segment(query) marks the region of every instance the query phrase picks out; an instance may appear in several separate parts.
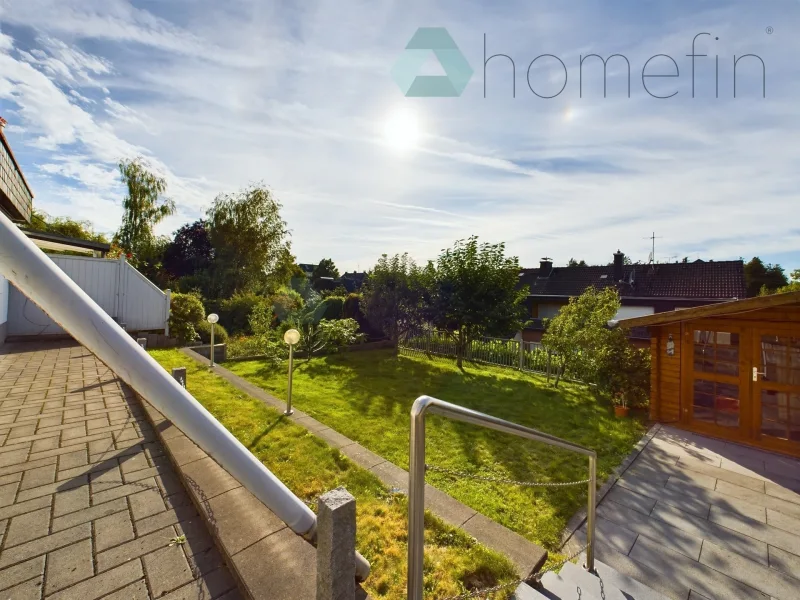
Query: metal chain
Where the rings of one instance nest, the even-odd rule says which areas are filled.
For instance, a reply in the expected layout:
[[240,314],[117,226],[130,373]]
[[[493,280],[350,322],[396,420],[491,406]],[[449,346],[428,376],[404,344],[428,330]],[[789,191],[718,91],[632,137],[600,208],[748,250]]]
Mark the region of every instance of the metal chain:
[[538,584],[544,575],[562,567],[585,551],[590,546],[587,544],[560,562],[550,566],[546,569],[526,578],[491,587],[464,593],[460,595],[437,599],[438,600],[466,600],[479,597],[488,598],[490,594],[504,590],[514,586],[518,586],[523,583],[529,583]]
[[478,475],[469,473],[426,464],[425,467],[427,471],[439,472],[453,476],[462,477],[483,481],[509,484],[527,487],[564,487],[578,485],[588,483],[589,479],[567,482],[529,482]]

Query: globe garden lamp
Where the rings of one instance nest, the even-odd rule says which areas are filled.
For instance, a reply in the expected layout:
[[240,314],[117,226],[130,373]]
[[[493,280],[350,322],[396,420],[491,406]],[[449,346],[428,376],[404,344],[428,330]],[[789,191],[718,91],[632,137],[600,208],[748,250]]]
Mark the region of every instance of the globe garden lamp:
[[210,366],[213,367],[215,363],[214,362],[214,342],[215,324],[219,321],[219,317],[216,313],[212,313],[207,316],[207,322],[211,324],[210,339]]
[[289,361],[288,380],[287,403],[286,411],[283,413],[288,416],[293,415],[292,402],[292,385],[293,363],[293,347],[300,341],[301,335],[299,331],[295,329],[288,329],[284,335],[284,341],[289,347]]

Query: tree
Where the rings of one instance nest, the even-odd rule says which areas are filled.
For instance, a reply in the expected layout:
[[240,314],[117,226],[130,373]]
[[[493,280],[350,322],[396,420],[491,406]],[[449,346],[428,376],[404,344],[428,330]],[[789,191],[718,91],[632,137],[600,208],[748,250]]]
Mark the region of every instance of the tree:
[[583,267],[587,266],[587,263],[583,260],[577,261],[573,258],[570,258],[568,262],[567,267]]
[[314,269],[311,276],[313,287],[319,291],[319,282],[321,278],[326,277],[324,278],[338,279],[340,274],[332,259],[327,258],[321,260],[317,266]]
[[749,262],[744,265],[744,272],[748,298],[757,296],[763,293],[771,293],[784,286],[788,285],[788,280],[782,267],[778,264],[764,264],[762,260],[758,257],[753,257]]
[[53,217],[43,211],[39,211],[34,209],[32,213],[31,224],[34,229],[41,231],[58,234],[72,238],[101,243],[108,243],[107,235],[101,233],[95,232],[93,224],[87,220],[80,221],[67,217]]
[[556,387],[567,368],[579,373],[584,380],[592,380],[597,366],[595,360],[599,352],[605,345],[611,335],[607,326],[608,321],[614,317],[620,306],[619,295],[615,289],[609,288],[599,291],[590,287],[581,296],[570,298],[569,303],[561,309],[555,317],[546,321],[546,331],[542,338],[542,345],[554,355],[559,367],[555,382]]
[[174,238],[165,249],[163,260],[164,268],[171,277],[178,278],[193,275],[200,271],[204,271],[208,269],[214,256],[214,251],[208,236],[207,225],[205,221],[201,219],[192,223],[184,225],[175,232]]
[[800,291],[800,269],[794,270],[791,275],[791,280],[788,284],[777,289],[775,293],[785,293],[789,292]]
[[211,270],[213,293],[218,298],[230,297],[234,292],[271,292],[287,282],[295,259],[290,252],[289,232],[280,215],[281,206],[269,189],[262,185],[254,185],[233,194],[219,194],[207,214],[208,238],[215,252]]
[[122,248],[133,255],[133,262],[137,263],[139,256],[154,244],[153,227],[175,211],[175,202],[162,196],[166,189],[166,180],[150,172],[146,167],[142,158],[139,157],[133,160],[123,160],[118,164],[122,182],[127,187],[127,194],[123,200],[123,217],[121,226],[114,239]]
[[524,323],[526,311],[523,303],[528,294],[528,289],[519,287],[519,262],[517,257],[506,257],[504,244],[479,244],[477,236],[473,236],[468,239],[457,241],[452,248],[444,251],[437,260],[431,310],[433,324],[448,332],[455,341],[458,368],[461,368],[467,350],[474,339],[487,335],[506,336],[519,331]]
[[390,257],[384,254],[370,272],[363,289],[360,305],[370,327],[377,331],[381,331],[390,340],[396,344],[402,335],[418,327],[424,322],[430,294],[429,289],[433,267],[429,265],[426,269],[419,268],[407,254],[397,255]]

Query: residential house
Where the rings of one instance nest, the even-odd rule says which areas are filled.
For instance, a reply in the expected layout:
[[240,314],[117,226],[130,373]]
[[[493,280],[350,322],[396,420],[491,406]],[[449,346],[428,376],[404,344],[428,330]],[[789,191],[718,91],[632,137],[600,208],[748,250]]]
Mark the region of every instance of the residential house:
[[[50,232],[32,229],[33,194],[3,132],[4,120],[0,117],[0,212],[12,222],[41,249],[58,252],[48,256],[113,318],[132,332],[167,332],[171,295],[160,290],[122,258],[118,260],[104,259],[111,246],[106,244],[77,239]],[[0,346],[7,340],[63,336],[67,332],[0,274]]]
[[[3,131],[3,127],[6,122],[0,117],[0,211],[13,221],[23,223],[30,223],[32,211],[33,194],[16,160]],[[4,343],[7,333],[8,323],[9,282],[0,275],[0,346]]]
[[[522,333],[524,341],[540,341],[544,331],[543,320],[554,317],[571,298],[581,294],[590,287],[597,289],[616,288],[620,295],[622,307],[613,319],[617,320],[746,298],[746,291],[743,261],[703,261],[624,265],[624,254],[617,250],[611,264],[603,266],[586,266],[554,267],[551,259],[542,259],[539,268],[523,269],[520,275],[520,284],[529,286],[528,306],[531,322]],[[649,345],[649,335],[645,329],[631,330],[632,339],[641,341],[641,345]]]

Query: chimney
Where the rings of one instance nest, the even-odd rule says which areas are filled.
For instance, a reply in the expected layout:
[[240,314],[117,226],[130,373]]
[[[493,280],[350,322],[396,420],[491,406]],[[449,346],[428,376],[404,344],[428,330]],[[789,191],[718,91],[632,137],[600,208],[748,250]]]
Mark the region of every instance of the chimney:
[[540,278],[548,278],[552,271],[552,265],[553,267],[552,259],[547,257],[543,257],[540,261],[540,270],[538,276]]
[[615,282],[621,281],[623,278],[624,255],[619,249],[614,255],[614,268],[613,277]]

